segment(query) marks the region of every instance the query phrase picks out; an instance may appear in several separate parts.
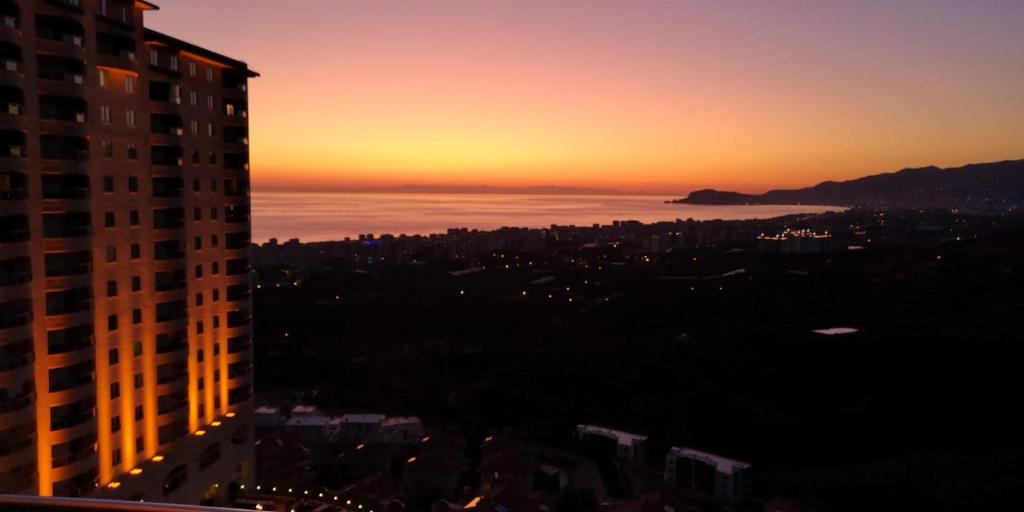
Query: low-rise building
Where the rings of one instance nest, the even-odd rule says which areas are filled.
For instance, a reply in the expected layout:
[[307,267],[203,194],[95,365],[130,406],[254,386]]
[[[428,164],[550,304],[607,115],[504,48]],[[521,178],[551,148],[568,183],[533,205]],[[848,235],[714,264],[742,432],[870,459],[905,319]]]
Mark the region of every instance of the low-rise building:
[[700,493],[716,499],[738,499],[744,497],[749,489],[748,471],[751,466],[749,463],[726,458],[718,455],[689,448],[672,447],[667,455],[664,474],[664,481],[683,490]]

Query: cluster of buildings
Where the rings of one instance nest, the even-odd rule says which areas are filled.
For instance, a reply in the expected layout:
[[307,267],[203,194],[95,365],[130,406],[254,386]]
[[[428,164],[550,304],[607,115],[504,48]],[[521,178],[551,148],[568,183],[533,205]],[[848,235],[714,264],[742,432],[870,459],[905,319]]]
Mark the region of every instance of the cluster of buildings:
[[257,75],[242,62],[144,27],[144,14],[159,7],[145,0],[0,0],[0,489],[0,494],[10,493],[194,503],[224,503],[229,489],[253,480],[251,402],[252,386],[249,167],[247,81]]

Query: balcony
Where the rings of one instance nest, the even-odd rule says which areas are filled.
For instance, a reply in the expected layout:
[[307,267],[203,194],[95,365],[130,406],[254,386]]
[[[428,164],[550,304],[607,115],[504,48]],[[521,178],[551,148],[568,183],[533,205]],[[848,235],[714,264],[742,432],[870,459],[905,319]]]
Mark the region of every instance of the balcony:
[[246,249],[250,247],[251,243],[251,234],[248,232],[237,232],[235,233],[228,233],[225,237],[225,245],[228,250],[235,250]]
[[37,75],[39,79],[47,81],[67,83],[77,86],[84,85],[85,81],[86,71],[84,63],[79,59],[40,54],[37,58]]
[[0,71],[4,72],[19,73],[21,69],[22,59],[22,52],[20,47],[16,44],[5,41],[0,41]]
[[47,253],[45,256],[45,276],[49,278],[58,277],[65,277],[89,274],[92,270],[91,251],[77,251],[75,252]]
[[252,347],[252,341],[251,336],[247,335],[238,336],[228,339],[227,353],[232,354],[247,351]]
[[0,345],[0,372],[4,372],[25,367],[33,362],[34,358],[33,339],[24,339],[17,342]]
[[250,223],[250,212],[248,206],[225,206],[225,215],[224,215],[226,223]]
[[17,2],[13,0],[0,0],[0,30],[4,29],[16,31],[19,30],[21,17],[20,8]]
[[89,156],[89,151],[88,138],[69,135],[40,135],[41,153],[43,159],[67,162],[84,162],[88,160]]
[[55,468],[66,466],[88,458],[94,456],[96,452],[96,433],[90,433],[85,435],[57,445],[53,445],[51,449],[52,465]]
[[166,103],[177,105],[181,105],[181,89],[179,85],[158,81],[150,81],[149,94],[151,102]]
[[183,135],[183,124],[181,116],[170,114],[151,114],[150,119],[151,133],[157,135],[165,135],[179,137]]
[[[57,16],[38,14],[36,18],[36,34],[41,40],[61,44],[52,46],[55,48],[72,48],[77,51],[85,48],[85,30],[81,23],[74,19],[62,16]],[[74,55],[79,54],[75,51]]]
[[90,193],[90,189],[89,176],[85,174],[42,174],[43,199],[64,200],[85,199],[89,197]]
[[[4,457],[16,453],[20,452],[34,445],[36,430],[34,422],[28,422],[9,428],[5,425],[5,429],[0,431],[0,457]],[[9,510],[2,507],[3,499],[0,497],[0,509]]]
[[80,97],[52,95],[40,95],[39,99],[40,105],[40,115],[43,120],[56,121],[79,124],[84,126],[87,120],[87,112],[88,108],[85,100]]
[[22,89],[12,86],[0,86],[0,123],[10,126],[15,126],[17,123],[13,121],[24,115],[25,107],[25,97]]
[[169,333],[158,334],[156,338],[156,354],[162,354],[183,351],[188,349],[188,343],[187,332],[183,330]]
[[226,274],[229,276],[248,274],[251,270],[250,263],[248,258],[229,259],[226,263]]
[[248,299],[251,295],[251,291],[248,283],[242,283],[244,284],[231,285],[227,287],[227,301],[240,301]]
[[92,306],[92,289],[89,287],[84,287],[46,293],[46,314],[49,316],[56,316],[76,313],[89,310]]
[[133,17],[133,0],[107,0],[102,3],[97,19],[110,25],[126,31],[133,31],[135,23]]
[[224,153],[224,168],[230,170],[249,171],[249,158],[247,153]]
[[95,363],[92,359],[84,362],[68,366],[49,369],[49,392],[54,393],[69,390],[94,383],[94,372]]
[[91,229],[89,212],[65,212],[67,213],[45,214],[43,218],[43,232],[44,238],[54,239],[83,237],[89,235]]
[[184,289],[187,287],[186,273],[184,269],[161,272],[157,272],[155,276],[155,290],[158,292],[166,292]]
[[177,381],[177,380],[187,378],[188,373],[187,368],[187,363],[183,361],[178,361],[157,366],[157,384],[162,385]]
[[34,388],[32,380],[28,379],[18,384],[6,388],[0,388],[0,414],[4,414],[23,409],[31,405],[34,397]]
[[14,158],[21,159],[26,157],[25,147],[26,139],[25,133],[21,131],[11,130],[0,130],[0,158]]
[[159,241],[154,243],[154,259],[159,261],[181,259],[185,257],[185,255],[181,241],[177,240],[169,240],[165,241]]
[[0,303],[0,330],[23,326],[33,322],[33,316],[32,301],[29,299],[17,299],[17,300]]
[[235,99],[224,99],[224,113],[226,118],[230,121],[237,121],[243,123],[247,121],[248,115],[248,104],[246,101]]
[[183,229],[185,225],[185,216],[184,209],[180,208],[173,208],[169,209],[159,209],[153,210],[153,215],[154,229]]
[[47,340],[48,354],[51,355],[63,354],[91,348],[94,344],[93,331],[93,324],[85,324],[61,330],[49,331],[47,334]]
[[178,198],[182,196],[184,189],[184,180],[180,177],[154,177],[152,182],[153,188],[153,198]]
[[248,130],[245,126],[224,126],[223,133],[224,143],[228,144],[249,145]]
[[95,397],[91,397],[65,405],[50,408],[51,418],[51,431],[57,431],[72,427],[93,420],[94,416]]
[[26,174],[21,172],[0,172],[0,201],[9,200],[25,200],[28,196],[28,178]]
[[247,92],[247,74],[243,71],[232,69],[225,69],[222,74],[222,84],[224,88],[234,91],[245,93]]
[[248,311],[241,310],[235,311],[228,312],[227,319],[227,324],[228,328],[233,328],[242,327],[250,324],[252,320],[252,314]]
[[31,260],[26,257],[18,257],[0,260],[0,288],[20,285],[29,283],[32,279],[31,264]]
[[7,243],[13,243],[26,241],[30,239],[28,218],[24,215],[7,215],[5,216],[0,216],[0,244]]
[[251,360],[244,360],[232,363],[228,365],[228,379],[233,380],[237,378],[248,376],[252,373],[253,366]]
[[97,34],[97,48],[99,59],[101,64],[113,67],[132,69],[136,67],[136,41],[131,36],[101,32]]
[[186,389],[160,396],[157,399],[157,411],[158,415],[164,415],[180,411],[187,407],[188,402]]
[[156,322],[160,323],[170,322],[188,317],[188,311],[187,302],[183,300],[168,302],[156,304]]
[[151,146],[151,164],[159,166],[175,167],[179,168],[184,166],[183,155],[183,149],[179,146]]

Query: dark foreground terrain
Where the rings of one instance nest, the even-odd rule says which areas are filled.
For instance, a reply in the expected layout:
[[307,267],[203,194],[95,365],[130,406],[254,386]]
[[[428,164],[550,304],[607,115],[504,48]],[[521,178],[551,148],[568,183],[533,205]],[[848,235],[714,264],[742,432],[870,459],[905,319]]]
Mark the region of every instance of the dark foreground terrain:
[[[557,447],[567,444],[576,423],[601,424],[650,435],[648,464],[655,475],[669,446],[691,446],[753,462],[755,472],[753,495],[766,501],[780,496],[823,510],[980,510],[1016,497],[1024,482],[1024,426],[1019,413],[1024,337],[1024,220],[1016,213],[978,217],[948,212],[852,212],[744,223],[672,223],[631,229],[676,237],[670,248],[648,249],[627,229],[539,233],[542,244],[523,244],[523,232],[504,241],[489,234],[487,249],[446,257],[438,257],[440,247],[454,244],[450,237],[405,244],[388,256],[378,255],[379,243],[359,242],[261,247],[254,252],[260,286],[255,290],[258,393],[298,392],[322,406],[420,415],[428,423],[454,426],[469,435],[507,426],[531,441]],[[786,227],[829,231],[829,238],[816,245],[781,245],[756,239],[756,234],[782,232]],[[856,327],[857,333],[828,336],[811,331],[831,327]]]

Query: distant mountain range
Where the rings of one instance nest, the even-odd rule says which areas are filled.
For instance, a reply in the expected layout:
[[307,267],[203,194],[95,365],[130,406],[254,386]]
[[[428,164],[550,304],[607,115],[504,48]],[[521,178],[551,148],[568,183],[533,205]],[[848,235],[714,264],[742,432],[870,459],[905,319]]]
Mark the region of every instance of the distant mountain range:
[[715,205],[769,204],[804,204],[874,208],[957,208],[975,210],[997,210],[1022,205],[1024,201],[1024,159],[991,163],[973,164],[956,168],[942,169],[932,166],[864,177],[842,182],[827,181],[812,187],[792,190],[774,190],[758,195],[753,195],[709,189],[692,192],[686,198],[669,201],[673,203]]

